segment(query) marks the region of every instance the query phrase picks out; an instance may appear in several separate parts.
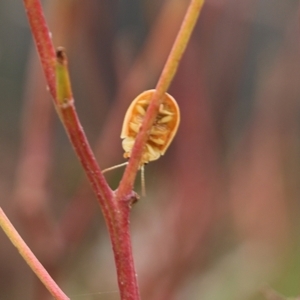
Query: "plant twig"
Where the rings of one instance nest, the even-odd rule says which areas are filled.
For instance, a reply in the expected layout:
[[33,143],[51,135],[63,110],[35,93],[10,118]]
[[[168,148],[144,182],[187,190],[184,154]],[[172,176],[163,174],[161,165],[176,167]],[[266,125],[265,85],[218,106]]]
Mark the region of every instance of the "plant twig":
[[111,238],[117,268],[119,288],[122,300],[140,300],[132,254],[129,226],[129,217],[130,207],[136,196],[132,190],[133,184],[139,164],[145,142],[147,138],[147,131],[153,123],[162,97],[170,85],[197,19],[204,0],[192,0],[184,21],[156,88],[156,92],[149,107],[140,132],[137,138],[129,164],[125,171],[116,196],[114,192],[110,189],[95,159],[78,118],[74,105],[67,65],[67,59],[63,49],[59,49],[55,57],[49,32],[42,11],[40,0],[24,0],[27,13],[49,87],[54,100],[56,109],[71,141],[74,149],[87,175],[101,207]]
[[[97,158],[105,157],[105,166],[111,166],[118,159],[119,151],[111,151],[111,149],[118,149],[120,142],[117,138],[123,121],[121,117],[128,106],[128,100],[146,87],[149,79],[158,77],[161,71],[161,67],[165,62],[178,31],[178,25],[181,22],[186,11],[187,4],[185,1],[169,0],[164,2],[154,23],[141,50],[126,75],[119,71],[119,76],[124,79],[118,87],[111,109],[107,112],[106,119],[100,135],[98,136],[94,152]],[[67,247],[71,248],[81,240],[91,221],[96,212],[94,205],[89,201],[82,202],[82,198],[90,198],[90,187],[83,181],[72,198],[70,205],[63,216],[59,226],[64,236],[67,240]],[[78,219],[79,215],[81,223],[74,223],[74,219]]]
[[76,153],[79,158],[92,186],[100,205],[109,230],[114,252],[117,269],[119,286],[122,299],[127,300],[131,300],[139,299],[139,295],[133,261],[130,237],[129,222],[129,215],[131,202],[136,198],[135,194],[131,193],[124,203],[119,203],[115,201],[114,193],[109,187],[104,177],[99,168],[82,129],[75,110],[67,65],[67,58],[63,48],[58,48],[57,53],[56,78],[57,82],[57,106],[56,108]]
[[74,149],[85,171],[100,204],[111,238],[117,270],[119,287],[122,300],[139,300],[139,294],[133,261],[129,229],[129,214],[131,202],[136,198],[135,194],[131,193],[123,203],[116,202],[114,193],[109,187],[96,161],[78,118],[74,105],[67,66],[67,60],[64,52],[61,48],[57,53],[57,58],[47,47],[53,48],[50,35],[43,15],[41,5],[39,0],[23,0],[37,48],[51,93],[54,98],[55,107],[71,141]]
[[156,86],[156,89],[151,100],[141,127],[136,139],[131,155],[128,166],[126,168],[119,186],[117,193],[117,199],[121,200],[132,191],[135,179],[140,163],[145,144],[148,137],[148,132],[152,125],[155,119],[164,94],[166,93],[176,73],[180,61],[185,50],[205,0],[191,0],[191,1],[182,24],[171,51],[158,82]]
[[23,240],[9,220],[2,209],[0,207],[0,225],[5,233],[14,245],[18,250],[20,254],[24,259],[33,271],[38,277],[41,281],[46,287],[55,299],[62,300],[67,300],[69,299],[63,292],[56,283],[51,277]]
[[74,149],[81,162],[82,165],[91,183],[99,201],[104,214],[109,219],[110,211],[115,210],[115,204],[113,200],[114,195],[107,183],[99,168],[95,158],[87,140],[79,120],[75,109],[67,65],[67,58],[63,48],[59,47],[57,51],[56,76],[57,99],[57,104],[56,108],[59,115],[69,137],[72,143]]
[[55,85],[56,85],[55,78],[55,71],[54,73],[55,65],[55,50],[51,38],[51,33],[49,30],[44,16],[42,7],[40,1],[34,0],[23,0],[30,25],[32,32],[35,37],[36,46],[40,55],[40,58],[48,85],[50,93],[54,99],[56,98]]

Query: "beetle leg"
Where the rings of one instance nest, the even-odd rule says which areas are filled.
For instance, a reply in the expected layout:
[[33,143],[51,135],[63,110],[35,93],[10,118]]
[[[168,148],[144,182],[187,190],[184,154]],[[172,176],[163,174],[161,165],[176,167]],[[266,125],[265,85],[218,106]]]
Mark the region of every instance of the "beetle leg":
[[161,104],[159,108],[159,113],[165,115],[173,115],[173,113],[166,109],[165,109],[163,104]]
[[163,145],[165,144],[165,140],[162,139],[157,137],[150,136],[149,139],[151,141],[158,145]]
[[138,133],[139,132],[140,124],[134,123],[135,122],[130,122],[129,125],[130,129],[131,129],[136,133]]
[[158,119],[158,123],[166,123],[170,122],[173,118],[173,116],[172,115],[169,115],[165,116],[159,120]]
[[136,108],[139,113],[143,116],[145,115],[145,110],[141,105],[137,105],[137,107]]

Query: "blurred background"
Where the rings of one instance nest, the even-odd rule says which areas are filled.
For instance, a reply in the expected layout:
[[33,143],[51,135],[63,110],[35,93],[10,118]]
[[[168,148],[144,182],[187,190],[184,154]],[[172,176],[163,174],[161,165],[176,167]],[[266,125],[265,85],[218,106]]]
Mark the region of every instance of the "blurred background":
[[[133,206],[131,220],[134,256],[143,300],[185,299],[192,300],[284,300],[279,294],[296,299],[300,294],[300,122],[300,95],[299,0],[207,0],[175,79],[169,91],[177,100],[181,110],[181,123],[177,135],[165,156],[146,166],[146,182],[147,196]],[[112,300],[119,299],[113,255],[101,212],[53,108],[37,56],[21,1],[1,0],[0,8],[0,204],[26,242],[72,300]],[[102,169],[123,162],[120,133],[124,115],[131,101],[142,91],[154,88],[181,22],[189,0],[154,0],[100,1],[52,0],[43,2],[55,46],[63,46],[67,48],[77,111]],[[51,298],[1,230],[0,235],[0,299],[42,300]],[[116,188],[124,170],[116,170],[106,174],[111,186]],[[140,192],[140,181],[138,176],[135,191]]]

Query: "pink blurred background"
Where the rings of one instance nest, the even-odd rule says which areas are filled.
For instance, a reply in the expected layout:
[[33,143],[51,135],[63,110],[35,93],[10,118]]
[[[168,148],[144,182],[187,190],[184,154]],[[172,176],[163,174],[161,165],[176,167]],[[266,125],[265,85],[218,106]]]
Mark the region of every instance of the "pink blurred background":
[[[299,201],[300,157],[300,95],[299,2],[294,0],[207,0],[175,79],[169,91],[177,100],[181,110],[181,123],[176,137],[164,157],[146,167],[147,196],[133,206],[131,221],[134,253],[142,300],[186,299],[191,300],[276,300],[269,292],[271,288],[286,296],[295,297],[300,294],[300,205]],[[100,210],[52,106],[31,36],[21,1],[1,0],[0,8],[0,204],[26,242],[72,300],[119,299],[112,251]],[[116,1],[112,0],[70,1],[51,0],[43,2],[55,46],[65,46],[68,53],[77,111],[102,169],[123,162],[120,135],[124,114],[131,101],[140,93],[155,86],[188,4],[188,0]],[[0,299],[51,299],[4,234],[0,230]],[[120,180],[122,169],[107,174],[110,185],[115,188]],[[140,193],[140,182],[138,177],[135,190]]]

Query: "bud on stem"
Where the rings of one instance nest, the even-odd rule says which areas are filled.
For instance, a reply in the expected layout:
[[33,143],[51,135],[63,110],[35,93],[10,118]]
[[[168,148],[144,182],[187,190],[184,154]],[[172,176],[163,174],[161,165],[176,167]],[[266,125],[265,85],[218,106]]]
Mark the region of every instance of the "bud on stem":
[[56,103],[58,110],[60,110],[68,106],[73,104],[73,97],[72,93],[69,73],[68,68],[68,62],[64,47],[58,47],[56,53],[56,69],[55,67],[56,75]]

